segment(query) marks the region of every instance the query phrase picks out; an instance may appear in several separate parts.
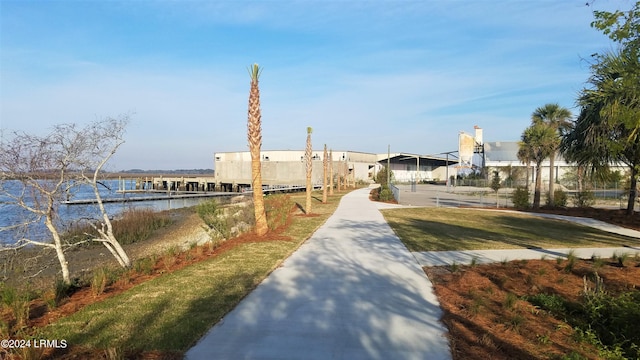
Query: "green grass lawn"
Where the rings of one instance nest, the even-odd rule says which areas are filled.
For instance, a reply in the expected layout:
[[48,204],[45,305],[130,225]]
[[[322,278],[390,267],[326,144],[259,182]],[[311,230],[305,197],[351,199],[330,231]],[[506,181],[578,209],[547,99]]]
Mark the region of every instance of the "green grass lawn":
[[120,347],[125,349],[185,351],[196,341],[216,322],[229,311],[269,273],[277,262],[289,252],[293,244],[281,241],[249,244],[238,247],[219,257],[193,265],[181,270],[144,283],[126,292],[89,306],[78,312],[53,324],[46,329],[46,338],[66,339],[69,344],[100,348]]
[[[244,244],[222,255],[190,266],[139,285],[123,293],[91,305],[46,327],[39,336],[51,339],[65,339],[69,344],[101,349],[156,350],[184,352],[193,345],[215,324],[287,257],[301,245],[335,210],[343,194],[335,193],[326,205],[314,200],[312,217],[293,216],[293,224],[282,234],[291,237],[291,241],[269,241]],[[304,204],[304,194],[292,195],[293,201]]]
[[403,208],[384,210],[383,215],[389,224],[400,238],[411,251],[437,251],[460,250],[499,249],[537,247],[548,248],[591,247],[616,247],[626,245],[640,246],[640,239],[625,237],[568,222],[541,218],[524,214],[468,209],[440,208]]

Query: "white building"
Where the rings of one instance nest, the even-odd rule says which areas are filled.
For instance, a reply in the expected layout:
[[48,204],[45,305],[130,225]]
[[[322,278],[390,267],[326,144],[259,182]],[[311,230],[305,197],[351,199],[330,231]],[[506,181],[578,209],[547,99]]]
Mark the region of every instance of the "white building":
[[434,156],[403,153],[394,153],[390,154],[378,154],[379,163],[383,166],[387,166],[387,159],[389,159],[389,164],[395,180],[400,183],[410,182],[437,181],[445,181],[452,173],[448,169],[457,164],[457,159],[448,159]]
[[[304,186],[306,182],[305,150],[266,150],[261,152],[262,181],[265,186]],[[222,152],[214,154],[216,186],[227,191],[238,191],[242,189],[251,187],[251,156],[249,151],[243,152]],[[368,153],[349,151],[332,151],[333,173],[346,176],[352,181],[372,181],[377,161],[377,155]],[[312,183],[317,186],[323,183],[323,150],[312,150]]]
[[[378,154],[340,150],[332,151],[333,173],[345,176],[351,181],[372,182],[377,173],[389,160],[394,177],[398,182],[421,181],[444,180],[447,176],[446,159],[437,157],[403,153],[393,153],[389,158],[387,154]],[[306,182],[306,168],[304,158],[305,150],[266,150],[261,152],[262,181],[265,186],[304,186]],[[220,152],[214,154],[216,187],[225,191],[240,191],[245,188],[251,188],[251,160],[250,151],[242,152]],[[312,183],[317,186],[322,185],[323,167],[323,150],[312,150]],[[456,160],[449,160],[450,165],[456,164]]]
[[[527,164],[523,164],[517,157],[517,153],[519,149],[519,142],[510,141],[512,142],[484,142],[484,167],[492,170],[509,166],[516,168],[525,168]],[[557,182],[560,182],[565,174],[575,168],[574,164],[569,163],[563,158],[561,154],[557,154],[554,160],[554,176]],[[550,163],[548,158],[541,163],[542,170],[541,179],[543,186],[548,188],[549,178],[549,171]],[[530,166],[529,183],[532,184],[535,182],[535,165],[533,162]],[[624,173],[626,171],[626,167],[616,166],[611,167]],[[500,175],[503,179],[507,178],[510,174],[502,173]]]

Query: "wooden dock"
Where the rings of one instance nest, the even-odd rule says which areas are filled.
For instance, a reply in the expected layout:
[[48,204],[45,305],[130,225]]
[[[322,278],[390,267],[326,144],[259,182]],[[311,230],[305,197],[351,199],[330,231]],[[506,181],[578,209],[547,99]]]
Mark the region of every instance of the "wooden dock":
[[[142,191],[159,193],[166,192],[210,193],[221,192],[243,193],[251,190],[250,179],[238,180],[234,180],[230,182],[221,182],[214,177],[200,176],[156,176],[154,177],[139,177],[126,179],[122,178],[118,178],[118,192]],[[298,191],[305,189],[305,182],[293,182],[263,181],[263,192],[275,192]],[[314,189],[321,188],[320,184],[314,184]]]
[[[220,192],[185,193],[175,192],[168,193],[167,191],[127,191],[123,192],[122,191],[123,197],[102,198],[102,203],[121,203],[132,202],[149,201],[172,200],[192,198],[205,198],[226,197],[242,195],[238,193]],[[97,202],[95,198],[90,199],[70,200],[61,202],[66,205],[83,205],[94,204]],[[156,194],[158,195],[140,196],[130,197],[126,196],[126,193],[145,193]]]
[[[228,197],[247,195],[252,193],[252,190],[245,189],[240,192],[192,192],[178,191],[156,190],[118,190],[117,193],[122,194],[122,197],[103,198],[102,203],[121,203],[147,201],[153,201],[172,200],[194,198],[205,198]],[[306,191],[306,186],[265,186],[262,193],[269,194],[282,193],[302,191]],[[88,205],[98,203],[94,197],[90,199],[70,200],[61,202],[66,205]],[[128,194],[150,194],[147,196],[125,196]],[[322,189],[321,185],[315,185],[313,190]]]

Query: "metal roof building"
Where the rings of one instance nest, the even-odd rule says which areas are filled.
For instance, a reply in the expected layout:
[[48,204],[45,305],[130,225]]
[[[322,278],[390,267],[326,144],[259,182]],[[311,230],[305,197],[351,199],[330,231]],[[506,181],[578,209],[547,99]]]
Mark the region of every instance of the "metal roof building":
[[[404,153],[384,154],[377,154],[346,150],[333,150],[332,155],[333,173],[348,177],[350,181],[372,181],[379,170],[389,162],[395,179],[400,182],[442,179],[446,179],[447,169],[447,163],[451,166],[457,164],[456,160],[439,157]],[[304,185],[306,181],[306,170],[304,158],[304,150],[266,150],[261,152],[262,179],[264,186],[295,186]],[[250,151],[242,152],[219,152],[214,154],[216,186],[227,191],[240,191],[251,186],[251,160]],[[312,150],[312,183],[317,186],[322,184],[323,168],[323,150]]]

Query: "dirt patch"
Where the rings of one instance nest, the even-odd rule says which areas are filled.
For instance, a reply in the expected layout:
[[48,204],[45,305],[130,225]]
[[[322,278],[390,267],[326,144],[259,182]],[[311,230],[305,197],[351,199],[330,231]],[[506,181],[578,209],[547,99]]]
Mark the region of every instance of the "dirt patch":
[[[578,260],[571,269],[567,269],[567,261],[541,260],[517,261],[487,265],[425,268],[426,273],[433,283],[436,295],[444,312],[443,321],[448,328],[453,359],[558,359],[573,352],[589,359],[598,359],[598,352],[591,344],[576,341],[575,331],[572,326],[524,300],[526,295],[547,294],[556,294],[573,302],[579,301],[585,286],[584,279],[591,279],[595,269],[603,279],[607,291],[613,294],[634,289],[640,286],[640,262],[633,258],[623,268],[613,262],[597,265],[592,261]],[[594,282],[587,280],[587,285],[593,288]]]

